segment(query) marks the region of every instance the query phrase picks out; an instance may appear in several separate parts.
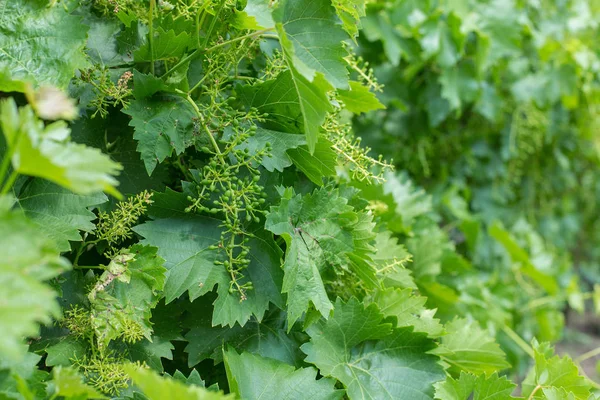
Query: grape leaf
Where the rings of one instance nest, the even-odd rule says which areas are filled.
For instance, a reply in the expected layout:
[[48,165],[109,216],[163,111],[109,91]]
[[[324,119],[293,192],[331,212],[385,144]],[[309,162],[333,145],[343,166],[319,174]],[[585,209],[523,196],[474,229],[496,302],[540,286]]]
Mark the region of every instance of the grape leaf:
[[342,22],[344,28],[349,35],[354,38],[358,35],[358,31],[360,27],[360,21],[362,17],[365,17],[365,6],[366,0],[331,0],[336,10],[338,16]]
[[510,396],[516,385],[511,382],[505,377],[500,377],[495,373],[489,376],[483,374],[478,376],[465,372],[461,372],[460,377],[456,380],[449,376],[442,382],[438,382],[435,386],[436,390],[435,394],[435,398],[441,400],[500,400],[513,399],[514,397]]
[[[70,14],[60,5],[49,6],[44,1],[4,0],[0,2],[0,59],[0,70],[6,69],[10,71],[14,79],[30,81],[36,86],[43,85],[52,85],[63,89],[67,87],[76,70],[87,67],[87,61],[83,50],[86,43],[88,27],[82,23],[81,18]],[[3,81],[0,90],[7,90]]]
[[312,154],[307,146],[301,146],[297,148],[288,150],[287,154],[293,162],[295,166],[299,169],[314,183],[320,186],[323,186],[323,178],[334,176],[336,175],[337,157],[336,153],[332,148],[333,143],[326,139],[322,138],[315,146]]
[[295,195],[292,189],[286,189],[279,206],[271,207],[264,228],[283,237],[287,244],[284,266],[283,292],[288,294],[287,300],[289,328],[307,310],[311,302],[321,314],[326,317],[332,309],[332,305],[327,295],[321,276],[328,266],[349,265],[351,255],[359,256],[355,251],[359,242],[355,242],[355,236],[359,233],[358,216],[346,199],[340,196],[337,190],[329,191],[325,187],[306,195]]
[[175,379],[166,377],[162,377],[157,373],[151,370],[133,365],[127,365],[125,368],[127,373],[131,378],[133,382],[144,394],[148,400],[181,399],[200,400],[235,400],[235,395],[226,395],[221,392],[214,392],[195,385],[188,386]]
[[113,176],[121,169],[120,165],[114,162],[107,156],[95,149],[69,142],[70,131],[65,122],[59,121],[46,126],[34,114],[30,106],[22,107],[18,110],[14,99],[10,98],[0,102],[0,125],[7,143],[12,150],[12,164],[15,171],[22,174],[45,178],[77,193],[88,194],[104,190],[108,193],[120,197],[115,187],[117,183]]
[[266,399],[299,400],[309,398],[323,400],[338,399],[343,396],[343,391],[334,389],[335,381],[328,378],[316,380],[317,370],[311,367],[303,368],[297,370],[292,366],[270,358],[266,358],[250,353],[237,354],[236,350],[230,348],[224,352],[224,359],[230,390],[244,399],[251,400]]
[[[523,382],[522,387],[522,395],[528,398],[538,400],[546,399],[546,391],[556,394],[565,391],[576,400],[588,400],[592,386],[588,380],[584,377],[579,375],[579,370],[576,364],[567,356],[563,357],[553,356],[553,348],[547,343],[539,344],[533,342],[534,352],[535,364],[531,371]],[[541,388],[546,390],[539,390]]]
[[76,339],[71,335],[68,335],[62,337],[58,342],[49,346],[45,349],[47,356],[45,362],[47,366],[69,366],[72,364],[72,360],[85,356],[87,350],[87,346],[85,342],[82,342]]
[[272,6],[269,0],[248,0],[244,9],[242,12],[236,14],[235,25],[238,29],[266,29],[274,27],[275,23],[273,20],[271,9]]
[[68,268],[69,264],[56,254],[53,241],[40,234],[38,227],[28,221],[21,212],[8,212],[0,207],[0,247],[2,254],[0,261],[0,284],[4,288],[0,293],[0,354],[1,358],[8,361],[17,361],[22,359],[24,350],[21,345],[23,338],[27,336],[34,336],[39,333],[39,324],[49,324],[55,318],[60,317],[60,308],[56,300],[56,293],[44,281],[56,276]]
[[317,73],[321,73],[327,81],[337,88],[346,89],[348,85],[348,72],[343,57],[348,54],[341,43],[349,38],[339,24],[330,0],[284,0],[273,13],[273,17],[287,63],[292,71],[293,78],[296,83],[301,82],[301,77],[314,84]]
[[170,341],[155,335],[152,336],[152,341],[145,339],[136,343],[127,345],[127,349],[129,356],[132,361],[138,361],[144,363],[154,370],[161,372],[163,371],[162,358],[173,360],[173,355],[172,350],[174,349],[174,345]]
[[264,149],[267,143],[271,143],[272,149],[268,155],[264,156],[260,163],[269,171],[277,170],[281,172],[293,163],[287,153],[288,150],[297,148],[305,143],[305,138],[301,135],[274,131],[259,127],[255,133],[246,141],[237,146],[236,148],[242,150],[248,149],[250,154],[254,154],[259,150]]
[[161,26],[154,30],[153,52],[153,56],[150,51],[150,41],[148,41],[137,50],[134,53],[134,58],[136,62],[143,61],[162,60],[181,57],[191,43],[190,35],[184,31],[177,33],[173,30],[165,31]]
[[416,285],[410,271],[404,266],[411,261],[411,256],[404,246],[400,245],[397,240],[390,231],[384,230],[376,234],[374,246],[376,250],[371,257],[375,267],[383,281],[384,285],[388,287],[393,287],[417,289]]
[[165,284],[165,274],[167,270],[163,265],[165,260],[157,255],[158,249],[154,247],[137,244],[131,247],[128,251],[129,254],[134,255],[135,258],[127,263],[127,269],[122,276],[127,276],[127,282],[120,279],[113,280],[110,285],[106,287],[105,291],[113,295],[124,305],[131,305],[140,308],[154,308],[162,296],[162,291]]
[[174,149],[176,154],[180,154],[192,144],[194,110],[191,105],[179,97],[169,96],[159,99],[137,99],[131,102],[128,108],[122,111],[132,117],[129,125],[135,128],[134,139],[138,141],[137,151],[141,153],[141,158],[144,162],[148,175],[152,174],[157,165],[171,155]]
[[424,306],[428,298],[412,294],[412,289],[385,289],[387,290],[377,291],[375,296],[374,301],[379,307],[383,315],[388,316],[395,316],[398,322],[397,327],[413,327],[415,332],[423,332],[432,338],[441,336],[444,332],[444,328],[440,323],[438,319],[433,318],[436,310],[427,310]]
[[188,377],[185,376],[181,371],[177,370],[173,373],[172,378],[181,382],[187,385],[194,385],[202,387],[205,387],[205,382],[201,378],[197,370],[193,368]]
[[338,99],[342,101],[346,107],[346,109],[356,114],[372,111],[379,109],[385,109],[385,106],[379,102],[375,94],[369,91],[369,88],[356,81],[349,81],[350,90],[338,89]]
[[96,215],[87,208],[102,204],[108,200],[102,193],[87,195],[78,195],[50,182],[39,179],[35,179],[26,185],[19,195],[18,204],[30,220],[38,225],[39,230],[56,242],[56,247],[59,252],[71,251],[70,241],[77,242],[83,241],[79,231],[90,232],[94,230],[94,225],[91,221],[96,219]]
[[418,216],[425,214],[432,209],[432,203],[431,196],[427,195],[423,189],[415,187],[411,180],[405,175],[389,172],[384,175],[386,180],[383,185],[384,194],[392,196],[395,204],[395,213],[401,218],[402,224],[406,227],[410,227]]
[[210,246],[216,246],[220,240],[220,220],[199,216],[186,218],[167,218],[150,221],[133,229],[145,238],[143,242],[159,247],[159,253],[166,261],[165,266],[169,270],[164,290],[167,303],[189,291],[190,301],[210,291],[217,285],[219,295],[215,303],[215,313],[213,317],[213,324],[233,325],[237,322],[244,326],[252,314],[261,318],[271,302],[277,305],[282,305],[280,289],[282,276],[279,266],[280,251],[271,240],[258,235],[249,241],[251,261],[244,273],[244,281],[253,281],[254,289],[247,292],[247,299],[240,303],[238,295],[229,292],[230,277],[223,265],[214,265],[219,256],[218,250],[212,250]]
[[344,383],[349,399],[367,399],[371,398],[386,399],[432,399],[434,391],[433,383],[445,378],[442,367],[437,363],[438,357],[427,353],[435,347],[435,343],[423,334],[412,332],[411,328],[392,328],[391,324],[382,322],[384,317],[373,303],[366,308],[355,299],[344,303],[338,299],[331,317],[326,322],[323,318],[309,327],[307,331],[312,340],[300,348],[307,354],[306,361],[317,366],[323,375],[333,377]]
[[133,92],[136,99],[143,99],[152,95],[166,88],[163,80],[153,75],[149,74],[144,74],[134,69],[133,74],[134,85]]
[[447,334],[441,337],[439,347],[435,349],[432,353],[439,355],[449,365],[448,372],[458,375],[461,371],[470,372],[478,375],[482,373],[486,373],[490,374],[511,367],[506,361],[504,353],[494,339],[475,322],[464,319],[456,319],[446,325]]
[[279,74],[276,79],[259,84],[240,88],[239,93],[245,104],[250,107],[255,107],[262,113],[268,114],[266,128],[289,133],[305,133],[309,151],[313,154],[319,135],[320,128],[325,119],[327,113],[333,110],[326,93],[331,89],[328,82],[318,74],[312,83],[292,69]]
[[231,328],[211,326],[211,309],[203,304],[196,305],[197,301],[192,304],[194,318],[189,321],[188,325],[190,329],[184,338],[189,342],[185,349],[188,354],[188,365],[191,367],[208,358],[212,359],[215,364],[222,362],[224,345],[230,345],[239,350],[250,352],[288,364],[298,366],[302,363],[303,356],[298,349],[298,342],[285,332],[286,314],[277,310],[269,311],[263,320],[259,321],[253,317],[242,327],[237,325]]

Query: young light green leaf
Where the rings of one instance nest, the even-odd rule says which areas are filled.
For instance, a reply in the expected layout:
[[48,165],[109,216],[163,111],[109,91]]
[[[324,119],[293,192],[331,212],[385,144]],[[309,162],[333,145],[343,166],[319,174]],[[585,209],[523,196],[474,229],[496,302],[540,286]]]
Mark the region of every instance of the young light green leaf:
[[456,319],[445,326],[447,334],[441,337],[439,347],[435,349],[432,353],[439,355],[449,366],[448,371],[453,374],[458,375],[461,371],[470,372],[478,375],[484,373],[490,374],[511,367],[506,361],[504,353],[494,339],[475,322],[464,319]]
[[369,88],[356,81],[349,81],[350,90],[346,90],[340,89],[337,91],[338,95],[338,99],[342,101],[348,110],[355,114],[359,114],[379,109],[385,109],[384,105],[380,103],[375,94],[369,91]]
[[404,246],[400,245],[397,238],[393,237],[390,231],[385,230],[377,233],[374,245],[376,251],[371,257],[378,274],[383,280],[384,286],[390,287],[418,289],[416,285],[410,271],[406,266],[411,260],[411,255]]
[[365,6],[366,0],[332,0],[333,5],[335,8],[338,16],[342,22],[344,28],[349,35],[354,38],[358,35],[358,31],[360,27],[360,19],[366,15],[365,10]]
[[239,395],[243,399],[251,400],[268,399],[297,400],[307,399],[328,400],[340,399],[344,393],[334,387],[335,383],[334,379],[324,378],[316,380],[317,370],[311,367],[296,369],[292,366],[277,360],[245,352],[237,354],[236,350],[230,348],[224,352],[224,359],[230,390]]
[[131,364],[124,367],[134,384],[140,389],[149,400],[179,399],[200,400],[235,400],[235,395],[226,395],[221,392],[214,392],[198,386],[189,386],[184,384],[177,380],[166,377],[162,377],[154,371]]
[[395,316],[398,322],[397,327],[413,327],[415,332],[423,332],[432,338],[441,336],[444,332],[444,328],[440,323],[438,319],[433,318],[436,310],[427,310],[424,306],[428,298],[412,294],[412,289],[387,289],[385,290],[377,291],[374,298],[374,302],[378,305],[383,315],[387,316]]
[[98,392],[96,389],[84,383],[83,378],[74,369],[58,366],[52,369],[53,377],[54,396],[59,396],[66,399],[80,400],[81,399],[106,399],[107,397]]
[[[593,387],[587,379],[579,374],[579,370],[577,366],[568,356],[562,357],[553,354],[553,349],[549,344],[545,343],[540,344],[534,343],[535,365],[523,383],[523,387],[522,394],[527,397],[533,400],[540,400],[550,398],[561,398],[556,396],[560,393],[566,393],[576,400],[587,400]],[[547,392],[551,396],[546,396]]]
[[35,336],[39,331],[39,324],[50,324],[53,318],[60,317],[60,308],[56,300],[56,292],[43,282],[55,277],[70,267],[67,261],[58,256],[53,240],[41,235],[37,226],[27,220],[21,212],[4,212],[0,211],[0,247],[2,254],[0,261],[0,285],[4,288],[0,292],[0,331],[4,334],[0,335],[0,359],[15,361],[22,359],[25,349],[21,346],[23,339],[28,336]]
[[234,25],[240,29],[266,29],[273,28],[275,25],[272,15],[272,3],[268,0],[248,0],[244,9],[242,12],[236,13]]
[[[88,62],[83,51],[86,43],[88,27],[82,23],[81,18],[70,14],[65,7],[54,6],[49,8],[46,2],[25,0],[7,1],[1,2],[2,13],[0,13],[0,70],[6,69],[10,71],[14,79],[29,81],[38,86],[45,84],[55,86],[61,89],[66,89],[76,70],[86,67]],[[0,90],[9,91],[2,80],[0,82]]]
[[505,377],[499,377],[496,372],[488,377],[484,374],[477,376],[470,373],[461,372],[460,377],[456,380],[449,376],[442,382],[435,383],[435,398],[441,400],[501,400],[514,399],[511,395],[516,386]]
[[317,366],[323,375],[333,377],[344,383],[349,399],[400,399],[431,400],[434,392],[433,383],[443,379],[445,375],[437,357],[428,353],[435,347],[435,343],[422,334],[412,332],[412,328],[400,328],[392,329],[391,324],[382,322],[384,317],[373,303],[366,308],[354,298],[345,303],[338,299],[332,316],[326,321],[322,319],[307,329],[311,341],[300,348],[307,354],[306,361]]
[[115,196],[121,197],[115,187],[118,183],[114,177],[122,167],[96,149],[69,142],[70,130],[64,121],[55,122],[47,126],[35,116],[31,107],[27,106],[17,109],[14,99],[10,98],[0,102],[0,125],[6,141],[12,153],[12,164],[15,171],[21,174],[34,176],[50,180],[76,193],[87,194],[104,191]]

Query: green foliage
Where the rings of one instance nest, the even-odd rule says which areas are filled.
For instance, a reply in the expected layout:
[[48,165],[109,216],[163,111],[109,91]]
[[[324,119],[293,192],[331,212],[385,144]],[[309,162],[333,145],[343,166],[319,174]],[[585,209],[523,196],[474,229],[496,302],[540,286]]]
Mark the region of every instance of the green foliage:
[[294,367],[279,361],[249,353],[238,355],[235,350],[226,350],[224,354],[224,361],[227,372],[230,389],[244,399],[276,398],[287,399],[303,399],[308,397],[318,399],[340,399],[344,392],[333,389],[335,381],[327,378],[315,380],[317,370],[311,367],[295,370]]
[[441,400],[462,400],[470,398],[474,400],[488,399],[491,400],[512,399],[511,394],[516,386],[504,377],[499,377],[496,373],[488,376],[484,374],[478,376],[469,373],[461,372],[460,377],[456,380],[449,376],[446,381],[435,384],[436,390],[435,398]]
[[0,398],[19,399],[399,399],[507,399],[518,394],[533,399],[589,399],[595,386],[577,370],[581,360],[555,356],[551,344],[563,336],[565,306],[584,313],[589,299],[599,309],[599,284],[591,279],[599,254],[592,245],[599,235],[595,215],[598,157],[595,138],[598,60],[595,42],[597,6],[585,0],[564,1],[260,0],[116,0],[0,1],[0,200]]
[[[0,20],[1,31],[0,36],[0,46],[3,50],[0,55],[0,70],[9,71],[13,79],[32,83],[36,86],[51,85],[63,89],[67,87],[76,69],[86,67],[88,62],[83,52],[86,42],[88,27],[81,23],[81,18],[70,13],[62,7],[54,5],[49,7],[42,1],[15,2],[8,0],[3,0],[0,7],[3,11]],[[13,90],[2,83],[1,90]]]

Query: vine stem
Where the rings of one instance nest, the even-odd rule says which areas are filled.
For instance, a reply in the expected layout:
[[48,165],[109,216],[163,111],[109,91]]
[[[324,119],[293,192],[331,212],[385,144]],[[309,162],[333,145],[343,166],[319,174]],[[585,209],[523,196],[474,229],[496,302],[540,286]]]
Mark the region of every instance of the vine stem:
[[[532,310],[543,306],[547,304],[558,303],[568,301],[568,297],[563,295],[561,296],[547,296],[538,298],[530,301],[526,306],[526,310]],[[585,300],[593,298],[594,292],[584,292],[586,293],[581,293],[582,299]]]
[[149,47],[151,62],[150,67],[152,75],[156,74],[155,73],[154,46],[154,41],[153,20],[155,4],[156,0],[150,0],[149,15],[148,17],[149,21]]
[[600,355],[600,347],[598,347],[581,355],[574,359],[574,362],[578,364],[590,358]]
[[534,389],[528,398],[528,400],[533,400],[534,398],[535,393],[540,389],[542,388],[542,386],[538,384]]
[[533,348],[528,344],[513,330],[509,327],[505,325],[502,327],[502,331],[508,336],[526,353],[532,358],[534,358],[535,354]]

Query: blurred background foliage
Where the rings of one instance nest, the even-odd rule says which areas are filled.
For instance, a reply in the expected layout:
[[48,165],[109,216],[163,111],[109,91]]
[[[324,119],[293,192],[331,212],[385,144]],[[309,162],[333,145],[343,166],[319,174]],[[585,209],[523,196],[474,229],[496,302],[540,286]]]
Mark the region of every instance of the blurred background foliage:
[[[393,158],[397,170],[381,188],[365,188],[373,209],[403,241],[414,259],[410,266],[419,290],[428,297],[427,306],[438,309],[436,316],[446,320],[458,315],[475,318],[498,335],[518,373],[527,367],[523,349],[507,338],[517,333],[528,341],[535,336],[540,340],[556,342],[570,338],[591,347],[600,325],[591,315],[598,312],[600,275],[600,229],[597,206],[600,193],[600,65],[597,35],[600,18],[600,0],[382,0],[369,3],[357,50],[383,88],[378,95],[387,108],[354,118],[354,129],[375,152]],[[570,334],[565,316],[575,324],[577,313],[585,315],[587,335]]]

